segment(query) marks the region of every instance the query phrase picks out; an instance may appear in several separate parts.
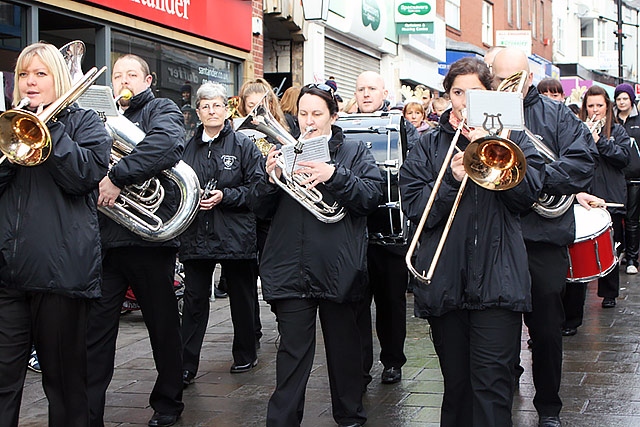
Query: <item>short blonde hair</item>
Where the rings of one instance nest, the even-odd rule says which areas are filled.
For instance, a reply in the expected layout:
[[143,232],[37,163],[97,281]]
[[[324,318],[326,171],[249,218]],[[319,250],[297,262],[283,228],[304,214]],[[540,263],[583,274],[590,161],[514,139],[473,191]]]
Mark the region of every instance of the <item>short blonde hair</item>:
[[20,72],[28,67],[36,56],[41,60],[53,77],[56,96],[58,99],[71,88],[72,84],[70,73],[63,56],[57,48],[50,44],[42,42],[38,42],[25,47],[20,54],[16,62],[14,80],[13,104],[16,105],[21,101],[19,90],[19,76]]

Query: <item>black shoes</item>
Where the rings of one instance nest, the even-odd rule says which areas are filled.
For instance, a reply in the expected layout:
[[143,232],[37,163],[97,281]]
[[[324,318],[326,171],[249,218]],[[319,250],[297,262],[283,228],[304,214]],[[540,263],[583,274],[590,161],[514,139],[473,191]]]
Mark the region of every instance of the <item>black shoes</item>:
[[391,368],[385,368],[382,373],[381,378],[381,382],[384,384],[392,384],[396,383],[400,381],[402,377],[401,369],[399,368],[389,367]]
[[183,388],[187,388],[186,387],[194,382],[195,374],[187,370],[184,370],[183,373],[182,378],[183,384]]
[[214,297],[217,299],[223,299],[228,297],[228,294],[217,287],[214,286],[214,291],[213,289],[214,295]]
[[258,363],[258,359],[256,359],[252,362],[247,364],[241,365],[234,364],[231,366],[230,373],[234,374],[235,373],[242,373],[247,372],[254,368]]
[[577,331],[577,328],[563,328],[562,331],[562,335],[565,336],[572,336],[576,335]]
[[616,304],[615,298],[605,297],[602,302],[602,308],[613,308],[617,305]]
[[162,414],[156,411],[148,423],[148,426],[153,427],[166,427],[174,425],[177,421],[179,416],[177,415],[166,414]]
[[540,416],[538,426],[541,427],[560,427],[563,425],[562,424],[559,417],[557,416]]

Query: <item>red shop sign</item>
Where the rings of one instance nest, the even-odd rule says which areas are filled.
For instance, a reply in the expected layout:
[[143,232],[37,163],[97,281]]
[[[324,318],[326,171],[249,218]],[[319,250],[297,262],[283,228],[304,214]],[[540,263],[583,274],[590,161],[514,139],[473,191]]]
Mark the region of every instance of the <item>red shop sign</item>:
[[136,18],[195,35],[223,44],[247,51],[251,50],[251,36],[252,2],[245,0],[84,0],[87,2],[99,5]]

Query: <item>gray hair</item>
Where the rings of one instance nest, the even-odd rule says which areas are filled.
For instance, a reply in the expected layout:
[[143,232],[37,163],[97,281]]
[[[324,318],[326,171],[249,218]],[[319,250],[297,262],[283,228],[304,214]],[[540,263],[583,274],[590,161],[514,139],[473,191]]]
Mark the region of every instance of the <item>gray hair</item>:
[[218,83],[207,82],[202,84],[197,91],[195,103],[197,108],[201,100],[210,100],[218,98],[222,100],[225,105],[227,104],[227,93],[226,88],[222,85]]

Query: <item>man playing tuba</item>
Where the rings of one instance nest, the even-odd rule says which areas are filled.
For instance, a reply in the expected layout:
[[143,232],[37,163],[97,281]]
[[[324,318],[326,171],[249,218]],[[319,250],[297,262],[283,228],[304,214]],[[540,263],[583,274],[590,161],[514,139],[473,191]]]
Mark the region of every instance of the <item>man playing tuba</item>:
[[[100,221],[103,255],[103,272],[102,297],[91,307],[88,330],[88,377],[91,426],[102,426],[106,392],[113,374],[116,342],[120,310],[127,287],[131,286],[141,307],[149,333],[158,376],[149,400],[154,413],[148,424],[152,426],[170,426],[176,422],[184,407],[182,400],[182,365],[180,323],[173,282],[178,242],[176,238],[162,242],[146,240],[101,213]],[[127,88],[134,94],[130,99],[121,98],[119,102],[126,118],[139,126],[146,135],[129,154],[116,163],[99,184],[98,206],[113,208],[123,187],[157,177],[165,190],[164,201],[156,213],[165,220],[176,208],[178,196],[171,182],[160,173],[172,167],[181,159],[184,148],[183,114],[172,100],[156,98],[150,87],[153,79],[146,61],[138,56],[129,54],[119,58],[113,65],[112,83],[115,94]]]

